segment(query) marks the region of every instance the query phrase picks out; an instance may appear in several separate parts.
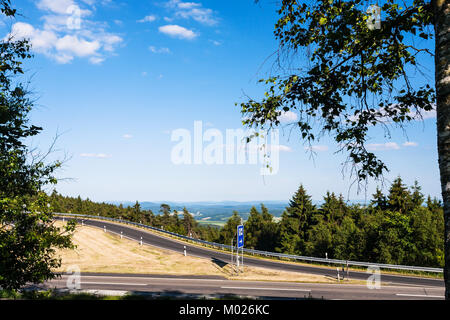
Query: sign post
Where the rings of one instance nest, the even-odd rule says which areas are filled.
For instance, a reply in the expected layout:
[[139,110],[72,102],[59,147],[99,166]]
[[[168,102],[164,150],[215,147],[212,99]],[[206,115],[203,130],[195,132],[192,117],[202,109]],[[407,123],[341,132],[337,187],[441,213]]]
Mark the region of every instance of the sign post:
[[[237,226],[237,269],[239,273],[239,249],[241,250],[242,262],[243,262],[243,256],[244,238],[244,227],[242,224]],[[241,264],[243,265],[243,263]]]

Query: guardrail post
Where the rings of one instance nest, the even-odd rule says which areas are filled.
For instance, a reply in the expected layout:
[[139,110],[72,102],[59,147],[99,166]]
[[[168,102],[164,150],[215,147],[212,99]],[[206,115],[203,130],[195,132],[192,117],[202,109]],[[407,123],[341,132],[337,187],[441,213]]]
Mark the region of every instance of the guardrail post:
[[340,267],[335,268],[337,269],[337,281],[339,282],[340,281],[339,268]]
[[242,272],[244,272],[244,250],[242,247]]
[[347,259],[346,266],[347,280],[349,280],[349,264]]
[[143,243],[142,241],[142,237],[140,237],[140,243],[141,247]]
[[231,244],[231,266],[233,270],[234,268],[233,264],[234,264],[233,258],[234,254],[233,249],[234,248],[233,245],[233,239],[232,237]]

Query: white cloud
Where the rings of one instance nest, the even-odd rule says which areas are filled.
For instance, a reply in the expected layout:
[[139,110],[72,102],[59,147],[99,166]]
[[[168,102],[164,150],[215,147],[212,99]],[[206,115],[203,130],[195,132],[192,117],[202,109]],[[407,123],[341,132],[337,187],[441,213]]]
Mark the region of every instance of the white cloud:
[[102,159],[109,158],[112,156],[102,153],[83,153],[79,155],[82,157],[93,158],[97,158]]
[[216,46],[218,46],[222,45],[222,42],[215,40],[210,40],[210,42]]
[[[124,41],[119,35],[106,32],[105,29],[106,24],[85,19],[83,17],[90,15],[92,11],[85,9],[79,9],[76,2],[72,0],[41,0],[36,3],[38,8],[51,13],[40,17],[43,22],[42,27],[37,27],[27,23],[19,22],[13,24],[11,31],[5,39],[11,37],[15,39],[29,39],[33,51],[37,53],[43,54],[61,64],[69,63],[76,58],[86,58],[91,64],[98,64],[104,61],[106,55],[113,53],[118,45]],[[81,24],[73,23],[73,14],[77,14]],[[82,1],[86,4],[92,5],[97,1]],[[80,11],[73,11],[76,9]]]
[[105,59],[101,57],[91,57],[90,59],[89,57],[89,62],[93,64],[101,64]]
[[[45,30],[49,30],[57,32],[64,32],[65,29],[67,29],[67,18],[69,18],[65,15],[57,15],[51,14],[53,15],[46,15],[40,18],[44,21],[44,24],[43,29]],[[80,28],[81,26],[81,20],[80,22]]]
[[208,8],[203,8],[201,3],[191,2],[183,2],[179,0],[172,0],[167,3],[167,7],[171,8],[174,12],[174,16],[177,18],[192,19],[202,24],[208,25],[210,26],[218,24],[218,19],[214,17],[214,11]]
[[122,137],[125,139],[129,139],[133,138],[133,135],[129,134],[124,134]]
[[103,43],[103,47],[105,51],[112,52],[115,50],[115,46],[122,42],[123,40],[122,38],[116,35],[112,34],[107,34],[105,35],[101,36],[99,40]]
[[185,28],[178,25],[167,25],[159,27],[159,32],[166,34],[172,37],[176,37],[176,38],[192,40],[198,36],[198,34],[197,34],[191,30]]
[[65,52],[69,54],[74,54],[75,56],[82,57],[91,56],[96,54],[101,45],[98,41],[88,41],[84,39],[80,39],[76,36],[67,35],[57,40],[55,47],[58,51]]
[[316,152],[325,152],[329,150],[329,147],[325,145],[313,145],[311,146],[305,146],[304,149],[309,151]]
[[396,150],[400,149],[400,148],[397,143],[393,142],[386,142],[388,143],[376,144],[367,144],[366,146],[367,150],[372,151],[379,151]]
[[183,10],[178,11],[174,14],[178,17],[180,17],[186,19],[192,18],[194,20],[200,23],[208,25],[215,25],[217,24],[217,20],[212,17],[212,13],[213,13],[211,9],[201,8],[194,8],[185,11]]
[[[68,54],[63,53],[59,53],[55,55],[50,55],[55,61],[61,64],[63,64],[70,63],[74,58],[73,56]],[[92,64],[92,61],[91,62]]]
[[155,20],[158,18],[154,15],[149,15],[139,20],[136,21],[139,23],[143,23],[156,21]]
[[21,22],[16,22],[12,27],[11,32],[5,39],[11,36],[15,38],[24,39],[22,38],[29,39],[32,46],[34,50],[40,53],[45,53],[49,51],[57,40],[57,36],[54,32],[50,31],[44,31],[36,29],[30,24]]
[[288,112],[282,111],[279,117],[278,118],[279,121],[284,124],[291,123],[292,123],[298,120],[297,114],[291,111],[286,111]]
[[200,7],[201,5],[200,3],[190,2],[178,2],[177,6],[182,9],[190,9],[194,7]]
[[67,14],[68,8],[76,4],[71,0],[41,0],[37,2],[37,7],[42,10],[46,10],[51,11],[55,13],[62,14]]
[[408,142],[403,143],[403,146],[408,147],[417,147],[418,145],[418,143],[414,142],[406,141]]
[[152,53],[163,54],[170,54],[171,52],[169,48],[164,47],[158,48],[154,46],[150,46],[149,49]]
[[50,12],[60,15],[66,15],[66,18],[71,17],[79,16],[81,17],[91,15],[92,11],[87,9],[83,9],[78,6],[73,0],[39,0],[36,5],[39,9]]
[[33,35],[35,31],[33,26],[27,23],[18,22],[13,25],[12,28],[10,35],[19,38],[31,38]]

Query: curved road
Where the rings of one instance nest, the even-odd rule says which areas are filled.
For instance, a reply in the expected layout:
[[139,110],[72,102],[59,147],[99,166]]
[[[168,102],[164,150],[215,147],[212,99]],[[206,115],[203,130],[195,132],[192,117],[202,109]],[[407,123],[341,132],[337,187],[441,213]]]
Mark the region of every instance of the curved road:
[[[162,236],[156,234],[149,231],[107,221],[83,219],[84,225],[96,227],[102,229],[106,227],[106,231],[118,234],[122,232],[123,236],[138,241],[142,239],[143,243],[164,249],[178,252],[182,254],[185,246],[188,255],[212,260],[219,265],[229,263],[231,259],[230,254],[194,245]],[[244,265],[258,267],[297,272],[336,277],[336,267],[331,268],[300,264],[296,263],[278,262],[273,260],[253,258],[246,256],[244,258]],[[422,278],[414,276],[406,276],[385,274],[381,273],[381,282],[384,284],[395,285],[418,286],[434,287],[443,288],[445,283],[440,279]],[[371,274],[363,272],[350,271],[349,278],[359,280],[367,280]],[[76,220],[81,224],[81,219]]]

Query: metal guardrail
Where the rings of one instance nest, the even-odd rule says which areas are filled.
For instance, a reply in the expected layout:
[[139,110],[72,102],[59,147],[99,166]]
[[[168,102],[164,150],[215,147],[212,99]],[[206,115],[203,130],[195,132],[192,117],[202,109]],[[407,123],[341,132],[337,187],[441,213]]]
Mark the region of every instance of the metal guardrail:
[[[279,253],[255,250],[253,249],[244,248],[243,251],[253,255],[259,255],[269,257],[285,258],[294,260],[332,264],[365,267],[377,267],[381,269],[388,269],[413,271],[437,273],[443,273],[443,269],[441,268],[422,267],[401,265],[383,264],[345,260],[311,257]],[[111,221],[131,225],[156,231],[180,238],[186,240],[231,251],[231,246],[213,242],[211,242],[182,235],[165,230],[143,224],[120,219],[101,216],[63,213],[53,213],[57,216],[64,216]]]

